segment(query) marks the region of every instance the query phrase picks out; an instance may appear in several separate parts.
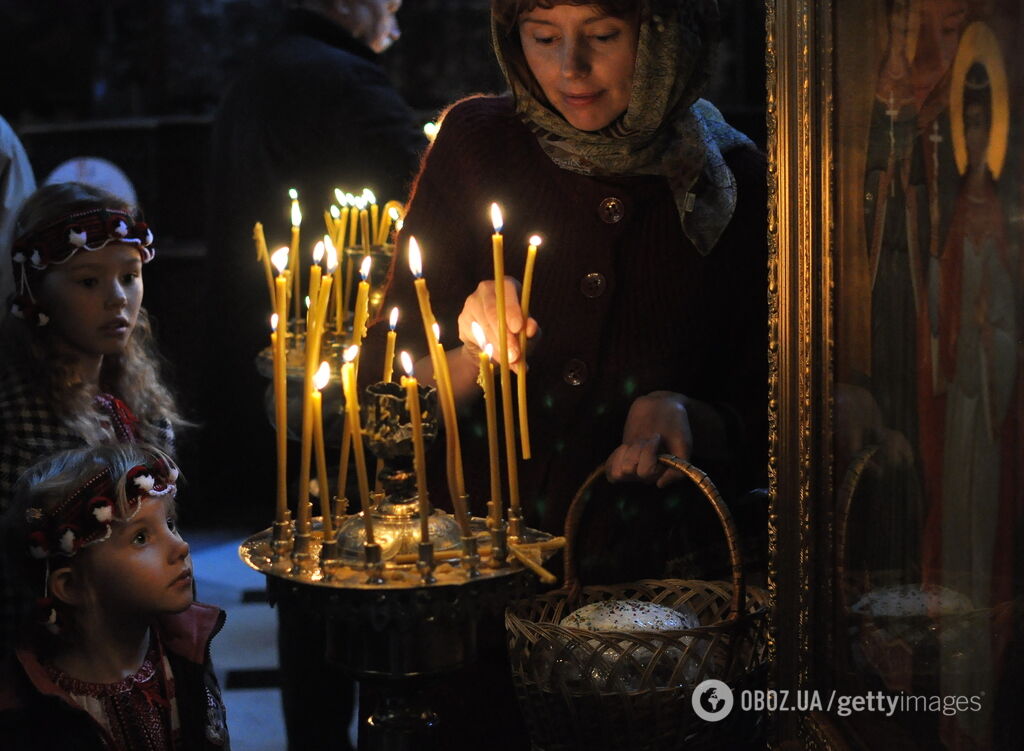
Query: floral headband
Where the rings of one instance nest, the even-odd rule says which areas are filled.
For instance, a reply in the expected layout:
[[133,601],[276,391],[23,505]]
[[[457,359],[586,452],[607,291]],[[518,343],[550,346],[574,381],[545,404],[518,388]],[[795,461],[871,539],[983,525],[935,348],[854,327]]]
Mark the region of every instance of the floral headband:
[[116,209],[97,208],[70,214],[38,230],[20,237],[13,243],[12,262],[19,289],[11,308],[12,314],[43,327],[50,319],[40,310],[31,290],[30,281],[50,266],[63,264],[81,250],[96,251],[112,243],[121,243],[137,246],[143,263],[148,263],[155,255],[152,232],[144,221],[138,221],[128,212]]
[[[116,491],[114,479],[108,466],[90,479],[52,510],[44,511],[37,507],[30,507],[25,513],[31,529],[28,537],[29,551],[34,558],[47,561],[57,556],[72,557],[83,548],[107,540],[111,534],[111,526],[116,517],[117,509],[115,502]],[[150,465],[140,464],[133,467],[125,474],[126,513],[120,521],[128,522],[135,516],[142,501],[148,497],[175,496],[178,469],[164,460],[157,460]]]

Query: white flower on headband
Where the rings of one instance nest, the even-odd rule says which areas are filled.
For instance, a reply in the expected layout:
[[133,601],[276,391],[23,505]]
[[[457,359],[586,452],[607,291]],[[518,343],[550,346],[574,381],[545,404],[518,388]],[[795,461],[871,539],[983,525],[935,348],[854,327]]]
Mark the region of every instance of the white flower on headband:
[[12,260],[16,263],[23,264],[26,260],[26,256],[20,251],[13,254]]
[[59,633],[60,629],[57,623],[57,614],[55,608],[50,608],[45,621],[44,620],[44,625],[48,632],[55,635]]
[[170,467],[168,471],[168,483],[175,483],[179,476],[179,470],[175,467]]
[[153,488],[155,483],[154,478],[150,475],[139,475],[134,478],[134,482],[136,486],[145,492],[150,492]]
[[59,542],[61,550],[70,555],[74,553],[75,534],[71,529],[67,529],[61,537]]
[[114,229],[114,233],[122,238],[126,236],[128,232],[128,228],[126,224],[123,220],[120,220],[118,224]]
[[42,268],[43,264],[41,256],[38,250],[34,250],[31,256],[31,261],[33,265],[37,268]]
[[93,509],[93,514],[99,523],[107,523],[111,521],[113,517],[113,507],[109,504],[100,506]]
[[150,245],[153,241],[153,235],[151,231],[147,228],[146,232],[146,236],[145,240],[143,244],[146,246]]
[[84,231],[77,233],[71,228],[68,235],[68,240],[71,245],[78,247],[85,245],[87,238],[87,232]]

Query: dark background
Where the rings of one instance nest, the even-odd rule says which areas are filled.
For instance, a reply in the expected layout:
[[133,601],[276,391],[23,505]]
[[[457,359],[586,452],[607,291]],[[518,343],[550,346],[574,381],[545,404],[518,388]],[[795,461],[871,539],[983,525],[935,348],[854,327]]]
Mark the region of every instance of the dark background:
[[[154,319],[161,350],[186,412],[199,423],[210,418],[198,412],[198,395],[204,378],[231,378],[202,360],[201,291],[204,286],[206,227],[217,216],[207,216],[208,138],[220,92],[256,49],[274,36],[285,0],[0,0],[0,112],[21,136],[40,184],[58,164],[77,156],[99,156],[116,163],[134,183],[142,207],[157,233],[158,261],[146,269],[146,305]],[[403,37],[380,58],[401,93],[425,123],[449,102],[474,92],[499,92],[505,88],[490,48],[488,0],[406,0],[398,15]],[[706,96],[722,109],[727,119],[764,147],[764,11],[761,3],[748,0],[719,0],[724,25],[717,76]],[[196,450],[186,434],[180,444],[180,461],[187,470]],[[239,505],[223,498],[219,508]]]

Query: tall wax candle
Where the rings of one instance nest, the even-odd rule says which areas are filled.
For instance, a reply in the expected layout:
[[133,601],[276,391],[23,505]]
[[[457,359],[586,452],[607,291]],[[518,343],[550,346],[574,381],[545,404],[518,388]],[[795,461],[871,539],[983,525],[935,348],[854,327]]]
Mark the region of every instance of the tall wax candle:
[[313,258],[313,263],[310,268],[310,272],[308,292],[308,296],[310,300],[310,307],[315,308],[317,304],[317,299],[319,292],[322,269],[321,264],[325,251],[324,243],[319,241],[315,244],[312,256]]
[[289,252],[287,248],[282,248],[274,254],[272,261],[279,272],[275,280],[275,319],[273,324],[274,334],[272,341],[273,349],[273,376],[275,408],[277,479],[277,499],[275,520],[280,523],[286,522],[287,512],[287,492],[286,488],[287,466],[287,378],[286,373],[287,361],[286,338],[287,334],[288,286],[289,280],[286,270]]
[[537,249],[541,242],[541,238],[535,235],[530,238],[527,250],[520,306],[522,311],[523,325],[519,333],[519,344],[521,363],[517,384],[518,394],[518,408],[521,448],[523,459],[531,459],[531,454],[527,402],[526,329],[526,323],[529,317],[530,303],[535,260]]
[[253,229],[253,235],[257,253],[257,262],[262,262],[264,269],[267,286],[272,310],[276,310],[275,303],[275,288],[270,257],[267,248],[263,227],[260,222],[256,222]]
[[411,358],[408,353],[403,351],[401,357],[403,368],[407,375],[402,377],[402,384],[406,391],[406,405],[412,423],[414,454],[414,469],[416,476],[421,542],[429,542],[429,518],[430,510],[426,474],[425,451],[422,423],[422,415],[418,391],[418,383],[413,374],[413,366]]
[[322,408],[322,391],[330,380],[330,370],[327,362],[322,362],[314,377],[313,406],[313,417],[314,445],[316,457],[317,474],[322,520],[323,539],[325,542],[333,539],[333,530],[329,488],[328,483]]
[[462,461],[460,434],[458,428],[454,394],[447,358],[441,340],[440,328],[435,320],[432,328],[436,343],[440,373],[434,375],[439,385],[439,392],[443,395],[446,423],[450,421],[451,427],[450,431],[453,466],[455,485],[455,493],[460,497],[465,495],[465,486]]
[[500,524],[502,513],[501,481],[494,382],[492,356],[493,348],[486,340],[482,327],[475,320],[471,325],[473,334],[481,350],[479,354],[479,382],[483,391],[485,400],[490,478],[490,491],[492,504],[489,509],[489,522],[492,527],[496,527]]
[[393,307],[390,312],[389,319],[389,330],[387,334],[385,354],[384,359],[383,376],[382,380],[385,382],[391,382],[393,377],[393,370],[395,350],[397,333],[396,328],[399,315],[399,308]]
[[345,400],[346,416],[351,427],[352,443],[364,520],[366,542],[372,545],[375,541],[369,490],[359,411],[358,394],[353,360],[357,357],[359,348],[351,345],[344,353],[345,362],[342,368],[342,378]]
[[510,514],[518,516],[520,508],[518,477],[510,371],[508,356],[503,245],[503,238],[501,234],[503,223],[500,210],[496,203],[492,203],[491,208],[492,223],[495,231],[492,237],[492,241],[498,332],[499,362],[501,378],[502,407],[509,490]]

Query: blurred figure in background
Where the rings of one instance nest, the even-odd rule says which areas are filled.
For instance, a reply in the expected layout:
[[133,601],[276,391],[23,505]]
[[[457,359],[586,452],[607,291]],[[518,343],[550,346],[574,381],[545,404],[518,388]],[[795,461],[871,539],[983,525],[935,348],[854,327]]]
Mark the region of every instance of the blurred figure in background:
[[[270,310],[262,268],[256,260],[252,236],[254,222],[262,221],[270,250],[289,241],[289,188],[297,188],[304,215],[300,256],[308,267],[312,246],[324,231],[322,212],[334,202],[334,188],[356,193],[369,186],[382,201],[404,199],[426,141],[411,111],[374,58],[399,38],[396,14],[401,0],[299,0],[289,3],[282,34],[229,87],[218,109],[212,139],[212,179],[208,225],[209,229],[206,362],[218,364],[208,381],[203,420],[207,447],[243,443],[245,454],[254,458],[245,474],[222,462],[203,467],[204,487],[224,505],[235,504],[234,512],[249,508],[253,524],[270,523],[274,482],[273,433],[262,406],[268,381],[256,372],[253,358],[268,344]],[[343,676],[314,676],[310,666],[323,664],[323,625],[311,622],[308,612],[291,614],[288,602],[279,603],[282,688],[290,748],[336,747],[337,738],[318,738],[320,722],[309,721],[323,705],[336,717],[351,701],[351,681]],[[203,451],[204,456],[223,456],[220,451]]]

